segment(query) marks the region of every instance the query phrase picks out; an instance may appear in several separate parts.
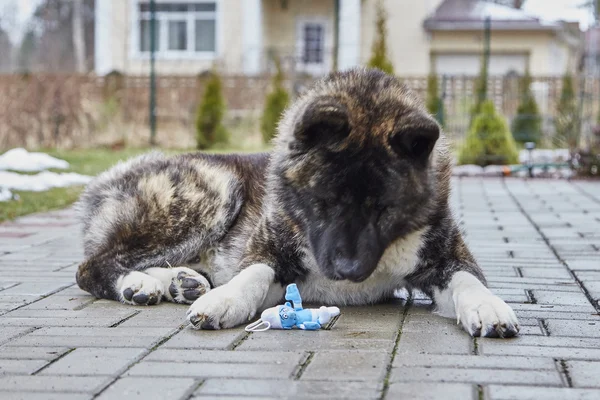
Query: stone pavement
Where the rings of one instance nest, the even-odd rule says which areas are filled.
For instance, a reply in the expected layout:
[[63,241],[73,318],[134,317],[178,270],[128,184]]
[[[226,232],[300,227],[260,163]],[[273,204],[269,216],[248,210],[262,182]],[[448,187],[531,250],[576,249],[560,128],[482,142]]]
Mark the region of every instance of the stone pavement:
[[510,340],[469,338],[452,320],[440,318],[426,311],[427,300],[419,296],[406,306],[403,301],[371,307],[342,308],[342,315],[328,329],[316,332],[292,332],[272,331],[248,334],[242,328],[202,333],[183,326],[186,306],[167,304],[151,307],[133,307],[94,298],[79,290],[73,282],[77,264],[82,258],[79,228],[70,210],[26,217],[0,226],[0,399],[113,399],[265,398],[512,399],[600,399],[600,183],[535,180],[465,178],[455,181],[453,203],[467,233],[467,239],[489,278],[490,287],[513,306],[522,324],[522,336]]

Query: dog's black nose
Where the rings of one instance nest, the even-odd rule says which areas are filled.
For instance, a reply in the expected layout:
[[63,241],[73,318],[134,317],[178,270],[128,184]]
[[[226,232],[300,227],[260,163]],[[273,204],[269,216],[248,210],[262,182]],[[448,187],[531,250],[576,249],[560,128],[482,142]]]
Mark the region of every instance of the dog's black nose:
[[333,261],[334,278],[341,280],[349,280],[353,282],[360,282],[365,280],[370,274],[368,270],[364,268],[358,260],[352,259],[342,258],[338,258]]

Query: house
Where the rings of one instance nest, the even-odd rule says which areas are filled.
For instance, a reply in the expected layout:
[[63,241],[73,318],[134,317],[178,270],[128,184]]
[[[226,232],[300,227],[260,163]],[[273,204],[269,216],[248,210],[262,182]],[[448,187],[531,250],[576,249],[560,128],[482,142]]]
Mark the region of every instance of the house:
[[[265,73],[271,53],[293,62],[295,72],[321,76],[336,65],[340,69],[365,64],[369,59],[375,32],[376,0],[156,0],[156,69],[159,74],[193,75],[208,69],[215,63],[224,73],[254,75]],[[577,50],[578,34],[569,34],[570,24],[543,21],[511,7],[474,0],[383,0],[389,20],[387,24],[389,55],[397,74],[405,77],[426,75],[433,66],[438,73],[459,74],[477,74],[483,42],[483,19],[489,14],[492,19],[492,73],[523,72],[528,66],[533,74],[549,75],[562,74]],[[149,70],[150,48],[150,0],[96,0],[95,71],[101,75],[116,70],[129,74],[147,74]]]
[[581,47],[581,33],[577,23],[570,23],[562,21],[547,21],[529,14],[522,10],[495,3],[475,0],[444,0],[431,16],[425,19],[423,26],[430,36],[429,49],[432,66],[437,74],[458,75],[477,75],[480,70],[484,37],[483,29],[486,17],[490,17],[491,32],[489,74],[494,75],[504,75],[512,72],[522,75],[528,67],[531,74],[538,76],[557,76],[576,68]]

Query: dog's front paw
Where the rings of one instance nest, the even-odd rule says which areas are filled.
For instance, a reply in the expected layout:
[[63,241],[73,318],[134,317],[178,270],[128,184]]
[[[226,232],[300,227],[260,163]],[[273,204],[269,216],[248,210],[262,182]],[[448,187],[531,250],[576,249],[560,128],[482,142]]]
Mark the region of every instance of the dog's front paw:
[[164,292],[164,285],[160,280],[142,272],[136,271],[132,271],[119,279],[117,285],[121,301],[126,304],[141,305],[154,305],[160,302]]
[[187,313],[187,319],[195,329],[207,329],[211,330],[225,328],[230,328],[246,322],[253,318],[256,313],[256,309],[249,304],[249,302],[237,293],[224,285],[208,292],[193,303],[190,307]]
[[505,303],[502,299],[492,294],[484,292],[478,293],[463,293],[457,296],[455,300],[457,319],[463,326],[466,331],[473,336],[494,337],[506,338],[516,336],[519,331],[519,327],[517,318],[512,308]]

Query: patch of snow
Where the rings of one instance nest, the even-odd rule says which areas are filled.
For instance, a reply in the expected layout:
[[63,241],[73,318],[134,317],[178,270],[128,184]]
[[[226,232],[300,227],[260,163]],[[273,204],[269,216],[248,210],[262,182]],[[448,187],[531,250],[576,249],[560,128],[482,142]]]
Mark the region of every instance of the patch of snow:
[[0,171],[0,186],[9,190],[34,191],[44,191],[56,187],[65,187],[74,185],[87,184],[92,178],[92,177],[74,173],[58,173],[46,171],[33,175],[25,175],[12,172]]
[[479,176],[483,174],[483,169],[481,166],[475,165],[459,165],[461,166],[457,166],[453,167],[452,171],[454,176]]
[[69,163],[63,160],[58,159],[44,153],[36,152],[29,152],[22,148],[16,148],[8,151],[1,155],[0,156],[0,170],[9,170],[29,172],[41,171],[52,168],[61,169],[65,169],[69,168]]
[[12,192],[6,188],[0,186],[0,202],[6,202],[4,201],[12,200],[13,198]]

